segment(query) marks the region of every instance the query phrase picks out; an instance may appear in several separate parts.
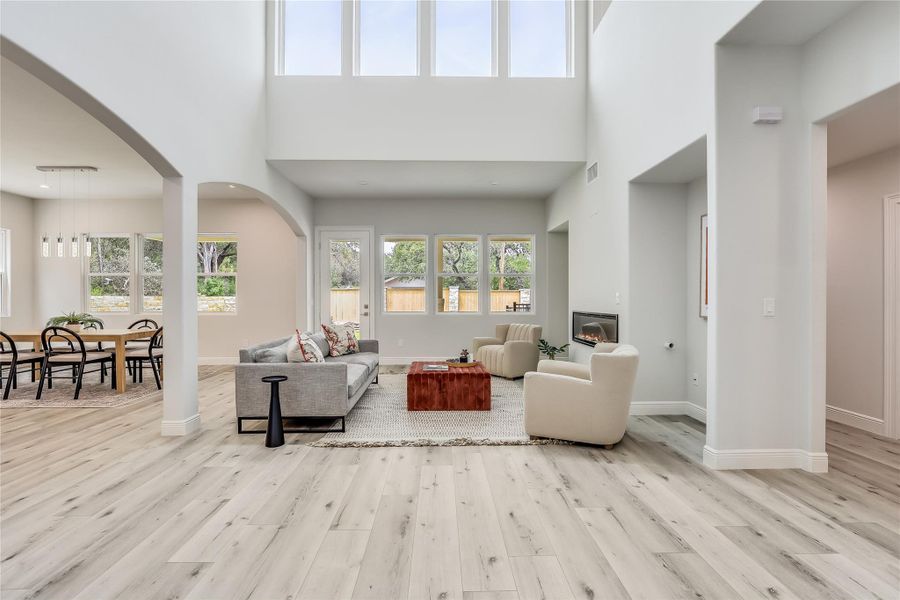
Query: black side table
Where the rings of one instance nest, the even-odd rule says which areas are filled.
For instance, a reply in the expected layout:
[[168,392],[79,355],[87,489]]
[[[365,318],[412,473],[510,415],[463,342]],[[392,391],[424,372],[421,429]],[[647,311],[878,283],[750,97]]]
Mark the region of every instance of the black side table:
[[271,384],[270,404],[266,434],[266,447],[278,447],[284,445],[284,434],[280,401],[279,386],[280,382],[286,381],[289,378],[286,376],[275,375],[264,377],[260,381]]

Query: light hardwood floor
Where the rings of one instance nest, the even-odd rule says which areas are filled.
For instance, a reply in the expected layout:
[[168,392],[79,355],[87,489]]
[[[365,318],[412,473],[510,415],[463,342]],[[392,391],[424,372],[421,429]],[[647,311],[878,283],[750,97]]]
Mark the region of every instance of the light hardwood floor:
[[40,598],[88,600],[119,599],[432,599],[495,600],[633,598],[897,599],[900,574],[900,445],[839,425],[829,424],[830,474],[814,475],[798,471],[712,472],[699,464],[704,426],[686,417],[639,417],[631,420],[627,438],[612,451],[576,446],[344,449],[310,448],[295,434],[282,449],[265,449],[262,436],[235,435],[230,368],[204,369],[200,386],[203,433],[184,438],[161,438],[159,396],[122,409],[8,409],[0,411],[0,509],[0,595],[3,599]]

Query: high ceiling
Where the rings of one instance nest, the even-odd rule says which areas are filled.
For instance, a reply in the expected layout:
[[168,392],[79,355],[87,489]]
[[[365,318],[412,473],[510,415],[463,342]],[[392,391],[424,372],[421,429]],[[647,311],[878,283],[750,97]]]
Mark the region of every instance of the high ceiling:
[[547,198],[583,163],[571,162],[500,162],[478,161],[315,161],[269,160],[273,166],[299,187],[316,198],[360,198],[485,197]]
[[900,85],[896,85],[857,104],[834,119],[828,122],[828,166],[833,167],[878,152],[900,145]]
[[723,43],[741,45],[800,45],[823,31],[829,26],[860,5],[859,0],[780,0],[773,2],[762,2],[734,28],[721,39]]
[[[0,59],[0,154],[0,186],[3,190],[28,197],[56,199],[60,191],[56,174],[43,175],[34,168],[38,165],[86,165],[98,167],[99,171],[90,177],[91,197],[99,199],[160,199],[162,180],[155,170],[118,137],[80,108],[48,86],[6,59]],[[87,178],[80,174],[75,176],[75,198],[87,197]],[[62,173],[62,198],[72,198],[73,177],[72,173]],[[43,183],[51,187],[42,188]]]

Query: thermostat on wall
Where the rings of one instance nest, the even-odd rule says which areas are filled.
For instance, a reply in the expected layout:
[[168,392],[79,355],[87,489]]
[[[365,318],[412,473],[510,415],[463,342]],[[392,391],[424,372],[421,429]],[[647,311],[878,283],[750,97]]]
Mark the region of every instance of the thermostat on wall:
[[783,118],[783,108],[779,106],[756,106],[753,110],[753,124],[773,124],[781,122]]

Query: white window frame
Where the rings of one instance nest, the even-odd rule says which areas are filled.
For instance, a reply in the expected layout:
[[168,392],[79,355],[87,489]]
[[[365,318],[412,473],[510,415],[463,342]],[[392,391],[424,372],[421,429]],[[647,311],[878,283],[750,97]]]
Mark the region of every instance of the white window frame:
[[498,77],[499,61],[499,26],[500,20],[498,0],[490,0],[492,9],[491,24],[492,50],[490,75],[440,75],[436,74],[437,31],[437,2],[431,2],[430,11],[430,55],[431,59],[430,63],[430,75],[434,77],[447,78],[462,78],[483,79],[494,78]]
[[11,272],[11,231],[7,228],[0,228],[0,316],[8,318],[11,314]]
[[551,76],[515,76],[511,75],[512,60],[512,43],[511,24],[512,6],[513,2],[510,0],[507,5],[506,12],[506,21],[505,25],[506,33],[506,68],[507,78],[512,79],[563,79],[574,78],[574,21],[575,13],[573,0],[564,0],[565,4],[565,25],[566,29],[565,36],[566,71],[565,75],[561,77]]
[[422,0],[415,0],[416,10],[416,68],[413,74],[405,75],[367,75],[361,73],[361,0],[352,0],[352,58],[352,75],[356,77],[377,78],[381,77],[388,78],[402,78],[417,77],[422,74],[422,48],[423,36],[422,27],[424,14],[432,7],[423,6]]
[[[484,240],[482,234],[435,234],[433,243],[434,253],[434,284],[432,292],[435,315],[472,316],[484,315],[484,271],[486,260],[484,249]],[[440,288],[439,284],[441,277],[457,277],[462,275],[467,276],[477,276],[477,283],[478,311],[440,311],[437,294]],[[441,271],[442,263],[439,249],[441,242],[446,239],[455,240],[476,241],[479,254],[477,262],[478,272],[461,274]]]
[[[432,284],[430,275],[431,267],[431,260],[429,248],[429,236],[425,234],[385,234],[380,237],[381,271],[380,275],[381,281],[381,314],[389,316],[400,315],[410,315],[419,316],[431,314],[431,306],[430,297]],[[384,282],[388,275],[400,277],[421,277],[425,282],[425,299],[423,311],[388,311],[386,305],[387,287]],[[385,270],[385,258],[384,245],[386,241],[420,241],[424,244],[425,256],[425,273],[409,273],[389,272]]]
[[[490,306],[490,296],[491,290],[490,278],[503,276],[518,277],[529,277],[531,281],[531,295],[530,310],[511,313],[505,311],[494,311],[488,308],[489,312],[494,315],[505,314],[534,315],[536,311],[535,303],[536,267],[536,234],[489,234],[487,238],[485,257],[488,264],[487,273],[488,302]],[[531,243],[531,271],[526,273],[491,273],[490,268],[490,256],[491,242],[503,240],[504,239],[529,239]]]
[[347,25],[347,12],[344,8],[345,0],[339,0],[341,7],[341,32],[340,55],[341,72],[336,74],[322,75],[286,74],[284,70],[285,66],[285,16],[286,0],[277,0],[274,4],[275,55],[274,59],[275,75],[281,77],[324,78],[332,79],[343,76],[346,63],[344,55],[346,51],[345,44]]
[[[219,316],[226,317],[237,316],[240,310],[239,289],[240,285],[239,270],[232,273],[224,273],[218,276],[233,276],[235,279],[235,310],[230,312],[226,311],[201,311],[199,308],[199,294],[195,283],[195,293],[198,303],[197,311],[199,315],[208,316]],[[238,246],[238,260],[240,257],[240,241],[236,233],[204,233],[202,232],[197,234],[197,239],[194,248],[195,262],[197,258],[196,255],[197,246],[201,243],[201,238],[213,238],[206,241],[228,241],[233,240]],[[195,275],[195,281],[203,273],[197,272]]]
[[[136,255],[135,248],[136,238],[134,233],[91,233],[89,238],[125,238],[129,240],[129,272],[103,273],[93,273],[90,269],[90,257],[81,253],[82,275],[83,295],[82,293],[83,312],[94,313],[105,315],[135,315],[138,307],[135,296],[135,265]],[[111,311],[103,312],[91,310],[91,288],[90,281],[92,276],[127,276],[129,280],[128,296],[129,300],[129,306],[127,311]],[[96,245],[92,243],[94,253],[98,250]]]

